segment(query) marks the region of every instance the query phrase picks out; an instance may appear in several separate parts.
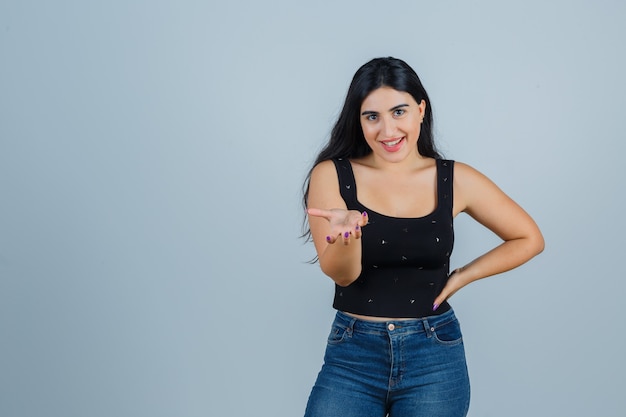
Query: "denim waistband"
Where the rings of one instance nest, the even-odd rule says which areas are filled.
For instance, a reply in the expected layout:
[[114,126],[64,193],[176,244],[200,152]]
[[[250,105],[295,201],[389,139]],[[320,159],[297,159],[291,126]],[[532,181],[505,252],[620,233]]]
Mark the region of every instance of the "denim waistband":
[[354,332],[373,334],[386,334],[392,331],[395,333],[420,333],[424,332],[429,335],[437,328],[453,321],[457,320],[453,310],[451,308],[443,314],[413,319],[403,319],[384,321],[372,321],[355,318],[341,311],[337,311],[334,323]]

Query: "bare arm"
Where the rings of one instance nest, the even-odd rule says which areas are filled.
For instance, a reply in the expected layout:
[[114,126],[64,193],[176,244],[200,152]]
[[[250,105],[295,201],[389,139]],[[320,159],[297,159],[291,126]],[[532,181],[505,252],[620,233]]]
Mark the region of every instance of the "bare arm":
[[308,204],[309,224],[322,271],[339,285],[346,286],[353,282],[361,274],[361,228],[367,224],[367,215],[353,210],[348,210],[340,194],[336,170],[332,161],[324,161],[316,166],[311,175],[309,187]]
[[455,164],[454,187],[454,207],[455,213],[464,211],[480,223],[492,231],[502,239],[503,243],[490,251],[477,258],[465,266],[454,271],[445,287],[435,301],[435,308],[461,288],[473,281],[510,270],[526,262],[544,250],[544,239],[538,227],[532,218],[518,205],[485,176],[469,166],[458,162]]

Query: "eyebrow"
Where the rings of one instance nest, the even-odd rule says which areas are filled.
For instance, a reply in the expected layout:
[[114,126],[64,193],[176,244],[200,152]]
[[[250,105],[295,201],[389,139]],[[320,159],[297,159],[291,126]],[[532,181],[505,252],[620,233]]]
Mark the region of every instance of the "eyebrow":
[[[399,104],[389,109],[389,112],[392,112],[400,108],[410,106],[407,104]],[[363,116],[374,114],[378,114],[379,113],[375,111],[371,111],[365,110],[367,111],[364,111],[360,114]]]

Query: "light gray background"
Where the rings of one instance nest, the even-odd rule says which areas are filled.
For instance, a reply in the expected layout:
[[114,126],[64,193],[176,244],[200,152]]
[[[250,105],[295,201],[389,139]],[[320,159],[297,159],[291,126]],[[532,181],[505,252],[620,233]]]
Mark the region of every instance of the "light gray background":
[[[332,282],[307,262],[314,248],[298,239],[302,217],[300,186],[313,158],[326,139],[354,71],[372,57],[393,55],[404,59],[418,71],[433,101],[438,141],[447,157],[469,163],[488,175],[533,215],[546,235],[546,252],[516,271],[473,284],[453,297],[452,302],[463,324],[473,392],[470,416],[622,416],[626,407],[623,310],[625,226],[622,211],[624,134],[626,7],[621,1],[310,1],[54,1],[5,0],[0,3],[0,415],[7,417],[214,416],[301,416],[321,361],[332,312]],[[462,215],[456,221],[457,241],[452,267],[461,266],[497,243],[493,235]]]

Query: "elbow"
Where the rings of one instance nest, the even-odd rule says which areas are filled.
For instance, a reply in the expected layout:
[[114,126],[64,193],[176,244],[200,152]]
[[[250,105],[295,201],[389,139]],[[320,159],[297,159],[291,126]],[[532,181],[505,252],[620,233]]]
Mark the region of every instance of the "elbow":
[[545,241],[542,236],[540,239],[540,241],[537,246],[537,255],[543,252],[545,248]]
[[347,270],[334,268],[320,263],[321,268],[323,273],[329,277],[338,285],[342,287],[346,287],[353,283],[361,274],[361,270],[360,266],[357,268]]
[[530,238],[531,248],[533,255],[534,256],[538,255],[544,251],[545,247],[545,241],[540,231],[536,231],[538,232]]
[[347,277],[335,278],[331,277],[336,284],[341,287],[346,287],[353,283],[358,277],[359,276],[354,276],[356,277]]

